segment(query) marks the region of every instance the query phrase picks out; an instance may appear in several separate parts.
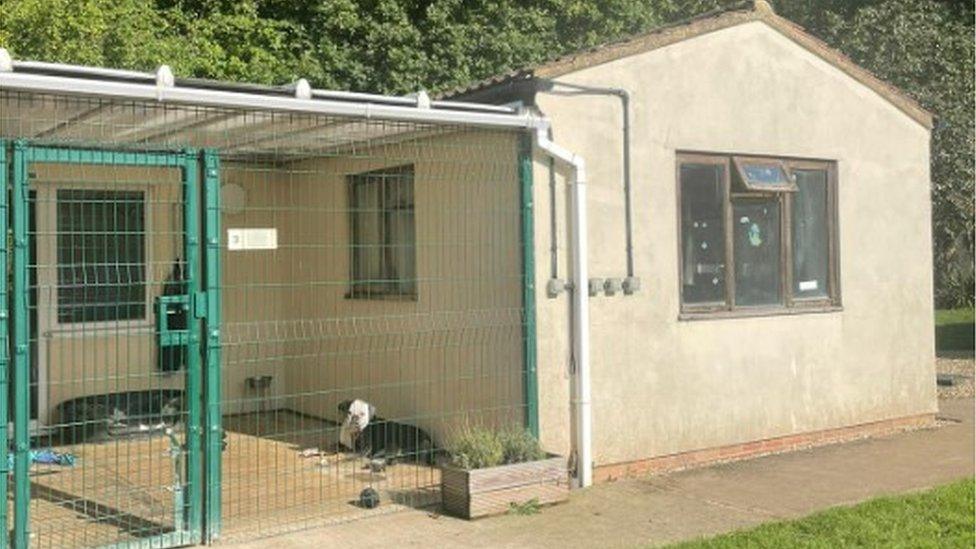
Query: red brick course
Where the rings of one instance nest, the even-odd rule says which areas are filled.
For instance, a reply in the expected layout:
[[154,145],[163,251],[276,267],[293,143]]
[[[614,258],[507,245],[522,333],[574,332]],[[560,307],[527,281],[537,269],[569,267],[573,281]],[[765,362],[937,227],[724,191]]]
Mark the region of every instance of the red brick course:
[[928,413],[839,428],[790,435],[743,443],[660,456],[628,462],[596,466],[593,473],[594,482],[606,482],[624,478],[677,471],[719,463],[748,459],[765,455],[780,453],[872,437],[882,436],[902,431],[930,427],[935,424],[935,413]]

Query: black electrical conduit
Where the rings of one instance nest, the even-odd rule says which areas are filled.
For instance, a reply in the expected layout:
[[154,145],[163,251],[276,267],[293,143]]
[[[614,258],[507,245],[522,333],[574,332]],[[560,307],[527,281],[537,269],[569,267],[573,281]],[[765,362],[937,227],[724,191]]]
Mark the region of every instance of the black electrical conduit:
[[[625,206],[626,270],[626,277],[622,285],[623,292],[629,296],[640,289],[640,279],[634,275],[632,206],[631,191],[631,136],[630,113],[630,95],[627,90],[619,88],[589,86],[551,80],[539,79],[535,90],[541,93],[569,96],[597,95],[618,97],[621,101],[623,124],[623,183]],[[551,204],[551,269],[553,278],[557,278],[555,223],[555,206]],[[550,166],[550,192],[552,200],[554,193],[555,179]]]

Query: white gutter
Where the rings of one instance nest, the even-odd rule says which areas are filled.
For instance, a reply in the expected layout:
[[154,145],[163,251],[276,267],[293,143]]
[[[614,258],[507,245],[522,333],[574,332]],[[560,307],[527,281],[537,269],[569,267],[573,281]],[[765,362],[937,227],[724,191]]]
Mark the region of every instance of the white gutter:
[[140,80],[149,81],[155,81],[156,75],[151,73],[128,70],[55,63],[35,61],[13,61],[13,70],[21,69],[47,71],[70,71],[85,75],[94,76]]
[[[36,74],[36,71],[47,72],[45,76],[78,79],[96,80],[100,78],[124,79],[133,83],[158,83],[160,73],[158,69],[155,73],[67,64],[32,61],[13,60],[5,49],[0,48],[0,72],[11,72],[26,71]],[[417,107],[418,103],[416,96],[389,96],[377,94],[332,90],[312,89],[303,78],[293,84],[279,89],[279,91],[303,88],[296,96],[304,99],[319,98],[404,106]],[[514,114],[517,110],[508,106],[489,105],[466,102],[435,100],[429,102],[429,107],[437,109],[449,109],[506,114]],[[168,66],[164,65],[162,67],[169,75],[171,87],[174,78]],[[180,86],[185,89],[193,89],[193,86]]]
[[[382,96],[368,93],[313,89],[311,93],[313,97],[328,99],[343,99],[357,101],[374,101],[380,98],[386,103],[410,106],[417,106],[417,97],[405,96]],[[431,100],[429,105],[433,108],[450,108],[502,113],[514,113],[517,109],[507,106],[502,106],[456,101]]]
[[588,307],[589,303],[587,258],[588,254],[585,162],[582,157],[563,148],[550,140],[548,136],[549,124],[544,118],[535,126],[536,145],[559,161],[569,165],[573,170],[573,181],[571,185],[572,309],[573,358],[575,378],[574,410],[576,419],[576,486],[582,488],[592,484],[592,438],[591,393],[589,350],[590,336]]
[[116,98],[221,107],[295,112],[425,123],[462,124],[485,127],[496,127],[528,129],[534,127],[537,117],[529,114],[506,114],[460,110],[439,110],[374,103],[359,103],[269,95],[177,86],[159,86],[148,84],[20,73],[14,72],[0,72],[0,89],[79,95],[93,95]]

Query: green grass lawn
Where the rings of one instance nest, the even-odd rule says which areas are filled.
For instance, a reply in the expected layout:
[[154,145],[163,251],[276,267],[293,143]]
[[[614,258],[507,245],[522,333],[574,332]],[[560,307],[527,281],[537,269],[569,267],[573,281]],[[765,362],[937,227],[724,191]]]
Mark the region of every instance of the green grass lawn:
[[936,310],[936,350],[967,350],[972,351],[974,347],[974,329],[976,325],[974,321],[974,309],[950,309],[948,310]]
[[969,479],[915,494],[875,499],[855,506],[834,508],[798,520],[766,524],[753,529],[671,546],[675,548],[791,548],[888,547],[911,548],[974,548],[974,480]]

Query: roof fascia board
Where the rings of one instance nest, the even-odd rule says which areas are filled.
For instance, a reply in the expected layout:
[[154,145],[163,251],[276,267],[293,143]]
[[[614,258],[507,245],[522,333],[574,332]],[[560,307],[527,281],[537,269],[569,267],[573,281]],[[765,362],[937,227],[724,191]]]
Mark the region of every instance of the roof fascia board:
[[928,130],[933,130],[935,116],[904,91],[883,80],[842,53],[783,17],[770,13],[758,19],[790,40],[839,70],[862,85],[868,88]]
[[[714,16],[692,20],[686,23],[662,28],[634,38],[531,67],[522,71],[535,77],[549,79],[556,78],[624,58],[645,53],[686,40],[750,22],[762,22],[796,44],[837,68],[857,82],[873,91],[917,123],[930,131],[934,125],[934,115],[905,92],[881,79],[846,56],[789,20],[779,16],[764,2],[756,2],[756,7],[724,12]],[[458,97],[472,97],[478,92],[505,85],[503,81],[456,92]]]
[[684,25],[669,27],[628,40],[578,55],[572,55],[535,68],[534,73],[538,78],[556,78],[578,71],[654,50],[689,39],[742,24],[758,20],[756,10],[727,12],[711,18],[696,20]]
[[537,67],[534,72],[539,78],[555,78],[627,57],[647,52],[689,39],[750,22],[761,22],[870,89],[928,130],[934,127],[934,115],[922,107],[903,91],[884,81],[837,50],[804,30],[794,23],[766,9],[753,9],[748,11],[727,12],[713,18],[699,20],[682,27],[670,28],[658,33],[653,33],[625,42]]

